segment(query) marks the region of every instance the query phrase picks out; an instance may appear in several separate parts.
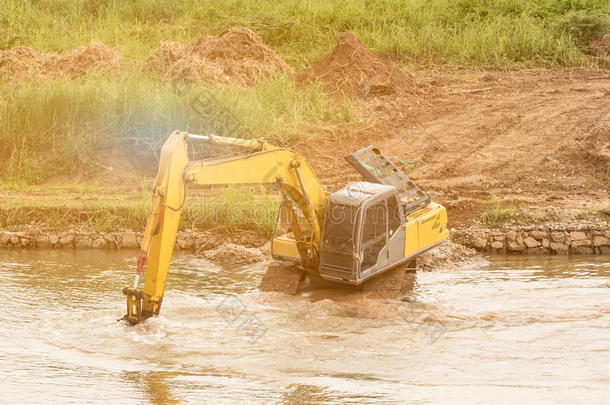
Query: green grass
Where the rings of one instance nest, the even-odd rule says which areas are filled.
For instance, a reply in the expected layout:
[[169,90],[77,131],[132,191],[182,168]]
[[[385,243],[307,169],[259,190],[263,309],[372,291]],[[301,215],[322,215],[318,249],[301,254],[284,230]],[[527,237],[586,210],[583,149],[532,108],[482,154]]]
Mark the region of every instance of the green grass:
[[[95,38],[119,48],[129,58],[138,60],[117,78],[92,73],[77,81],[65,79],[46,79],[0,83],[0,180],[40,184],[62,173],[94,173],[108,164],[104,159],[117,144],[126,149],[136,144],[156,150],[173,129],[234,135],[236,126],[241,136],[264,137],[281,144],[290,144],[301,137],[306,124],[336,124],[352,120],[351,105],[347,102],[330,101],[318,85],[298,86],[287,77],[270,78],[247,90],[233,84],[192,87],[188,94],[177,94],[170,84],[163,84],[159,77],[142,70],[142,61],[163,40],[189,41],[208,33],[218,34],[234,25],[245,25],[255,30],[293,66],[304,66],[319,60],[333,47],[333,35],[340,30],[353,30],[376,52],[414,63],[443,63],[484,66],[551,66],[584,65],[589,63],[582,53],[591,38],[608,31],[610,4],[601,0],[432,0],[384,0],[373,2],[363,0],[314,2],[257,0],[201,1],[151,0],[127,1],[103,0],[0,0],[0,49],[26,44],[39,50],[65,51]],[[202,115],[193,108],[193,98],[203,92],[212,95],[214,101]],[[220,119],[227,111],[232,118],[229,123]]]
[[[332,49],[336,32],[347,30],[355,32],[377,54],[418,66],[439,64],[497,68],[581,66],[594,66],[595,62],[585,55],[590,40],[609,31],[610,3],[604,0],[331,0],[320,2],[293,0],[204,0],[0,0],[0,50],[19,45],[31,46],[40,51],[64,52],[95,39],[118,48],[129,61],[121,76],[113,77],[93,72],[77,80],[44,78],[0,83],[0,180],[9,183],[15,192],[59,177],[63,181],[85,181],[113,163],[109,156],[118,149],[128,153],[138,148],[156,152],[169,133],[175,129],[231,136],[264,137],[283,145],[299,140],[318,124],[339,124],[353,121],[351,103],[331,98],[317,85],[300,86],[285,76],[270,78],[249,89],[232,84],[191,87],[190,92],[178,92],[161,78],[142,69],[145,58],[165,40],[188,42],[206,34],[219,35],[236,24],[252,28],[293,67],[300,68],[318,62]],[[3,197],[0,227],[36,222],[51,227],[81,224],[107,230],[123,227],[141,229],[148,211],[148,192],[135,196],[119,192],[125,202],[94,201],[98,191],[57,191],[65,200],[78,193],[90,195],[86,208],[45,201],[9,205]],[[212,212],[224,226],[250,228],[270,233],[273,199],[260,190],[257,195],[269,212],[255,215],[248,206],[233,208],[245,198],[232,188],[203,206],[197,202],[185,208],[185,226],[194,226],[194,217],[205,218]],[[490,210],[481,216],[483,221],[501,221],[507,214],[500,201],[491,202]],[[193,102],[202,93],[215,101],[201,110]]]
[[[0,144],[0,178],[14,182],[41,183],[60,174],[95,173],[101,167],[110,167],[107,156],[118,145],[124,149],[136,144],[149,144],[155,151],[175,128],[197,133],[213,133],[230,136],[235,135],[234,129],[239,127],[241,136],[269,139],[280,144],[289,143],[300,135],[300,126],[304,123],[339,123],[351,120],[349,103],[331,105],[318,85],[299,87],[286,77],[273,78],[246,89],[234,85],[192,86],[188,92],[178,92],[169,84],[162,84],[156,76],[138,72],[114,78],[93,74],[77,82],[66,79],[23,81],[13,85],[0,95]],[[206,94],[209,101],[203,111],[193,102],[199,94]]]
[[266,235],[271,235],[276,220],[279,203],[277,194],[264,187],[252,186],[229,186],[217,194],[211,196],[206,194],[190,199],[183,213],[183,227],[204,228],[226,228],[230,230],[243,229],[250,229]]
[[29,45],[41,50],[63,51],[84,44],[93,38],[121,48],[125,55],[141,60],[163,40],[189,41],[206,34],[218,34],[235,25],[245,25],[256,31],[292,65],[303,66],[321,59],[332,47],[334,33],[343,30],[355,31],[376,52],[419,63],[445,63],[502,66],[517,64],[553,66],[560,65],[580,65],[587,62],[580,53],[591,38],[608,31],[610,4],[604,0],[381,0],[330,0],[322,2],[294,0],[279,1],[269,0],[146,0],[130,1],[108,0],[0,0],[0,46],[6,48],[16,44]]
[[[2,185],[0,190],[4,195],[0,209],[0,229],[21,229],[25,225],[34,225],[36,229],[55,230],[64,230],[70,227],[82,227],[87,229],[107,232],[123,229],[143,230],[150,211],[151,193],[146,190],[105,190],[93,187],[66,185],[47,186],[43,189],[27,186]],[[273,192],[263,187],[229,187],[210,191],[191,191],[184,206],[179,229],[192,229],[196,230],[217,229],[233,231],[239,229],[252,230],[264,235],[270,235],[274,227],[278,206],[278,196]]]
[[488,203],[488,207],[485,211],[480,214],[480,221],[488,227],[493,227],[503,223],[509,219],[514,212],[514,208],[509,208],[503,207],[503,199],[500,197],[496,197],[494,196],[489,199]]
[[597,217],[604,220],[609,221],[610,219],[610,206],[603,208],[587,206],[582,208],[582,217],[586,218],[590,218]]

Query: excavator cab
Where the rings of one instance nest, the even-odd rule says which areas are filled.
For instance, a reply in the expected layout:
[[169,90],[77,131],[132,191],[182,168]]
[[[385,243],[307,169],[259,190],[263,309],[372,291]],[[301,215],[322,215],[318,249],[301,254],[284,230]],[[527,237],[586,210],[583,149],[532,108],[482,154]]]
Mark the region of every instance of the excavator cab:
[[446,211],[439,205],[431,202],[429,197],[420,189],[373,144],[346,156],[346,160],[367,180],[351,184],[334,193],[329,197],[321,243],[319,273],[322,278],[334,281],[357,285],[435,246],[446,237]]
[[[431,201],[429,196],[416,186],[406,174],[384,156],[379,149],[372,145],[345,156],[346,160],[361,174],[366,181],[355,182],[330,195],[327,201],[319,250],[319,263],[303,267],[324,279],[345,284],[357,285],[401,263],[411,260],[419,254],[435,246],[446,238],[446,212],[443,207]],[[273,258],[298,262],[307,255],[295,240],[309,241],[310,234],[307,219],[296,210],[288,198],[279,211],[278,218],[272,241]],[[299,230],[300,236],[293,234],[295,229]],[[278,226],[282,222],[286,226]]]
[[400,197],[396,188],[392,186],[367,182],[356,182],[332,194],[329,199],[321,243],[319,273],[322,278],[329,280],[357,285],[399,263],[404,257],[405,236],[404,215],[399,203]]

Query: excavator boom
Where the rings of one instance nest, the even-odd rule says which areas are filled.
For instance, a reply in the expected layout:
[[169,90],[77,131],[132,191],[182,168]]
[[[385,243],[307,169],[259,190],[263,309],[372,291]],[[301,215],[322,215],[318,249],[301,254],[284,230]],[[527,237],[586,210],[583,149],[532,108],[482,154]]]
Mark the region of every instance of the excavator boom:
[[[316,268],[319,260],[319,245],[327,198],[313,170],[306,160],[292,151],[272,145],[263,140],[255,140],[228,138],[214,135],[196,135],[175,131],[170,136],[162,148],[158,172],[153,187],[152,209],[147,222],[138,259],[137,277],[133,287],[123,289],[128,301],[126,320],[132,323],[137,323],[159,312],[162,300],[182,209],[185,200],[187,184],[211,185],[230,184],[277,184],[289,203],[296,205],[306,219],[305,224],[297,222],[295,216],[291,226],[295,240],[289,241],[305,267]],[[188,162],[187,144],[189,140],[236,147],[246,150],[246,152],[213,159]],[[145,266],[146,270],[145,286],[142,291],[137,289],[137,281]]]

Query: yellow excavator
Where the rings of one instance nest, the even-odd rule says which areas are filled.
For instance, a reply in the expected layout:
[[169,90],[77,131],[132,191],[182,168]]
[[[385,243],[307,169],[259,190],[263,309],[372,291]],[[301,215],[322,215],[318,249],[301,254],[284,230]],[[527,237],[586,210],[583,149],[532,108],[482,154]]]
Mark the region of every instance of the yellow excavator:
[[[153,188],[152,208],[149,216],[138,256],[136,275],[133,287],[124,287],[123,292],[127,300],[127,314],[122,318],[132,325],[159,314],[177,233],[188,185],[276,184],[282,197],[275,231],[272,237],[271,250],[273,259],[293,261],[303,274],[336,283],[357,285],[417,256],[441,243],[448,236],[446,211],[443,206],[435,203],[373,145],[366,147],[346,156],[347,161],[363,176],[365,181],[355,182],[327,196],[308,162],[300,155],[290,150],[273,145],[262,139],[241,139],[210,135],[197,135],[175,130],[162,147],[158,171]],[[210,159],[189,161],[187,148],[189,141],[239,148],[240,152]],[[146,266],[144,290],[138,289],[139,279]]]

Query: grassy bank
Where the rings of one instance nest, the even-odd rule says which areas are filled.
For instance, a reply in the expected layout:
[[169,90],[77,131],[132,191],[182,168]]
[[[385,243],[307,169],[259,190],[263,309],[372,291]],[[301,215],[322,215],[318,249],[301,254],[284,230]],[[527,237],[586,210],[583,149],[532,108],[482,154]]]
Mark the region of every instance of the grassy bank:
[[[149,145],[154,152],[174,129],[184,129],[194,133],[214,133],[231,136],[238,130],[240,136],[270,139],[283,145],[298,137],[300,125],[304,123],[340,123],[350,120],[350,103],[330,106],[319,86],[297,87],[295,83],[286,77],[279,77],[260,82],[257,86],[245,89],[236,85],[200,86],[178,89],[170,84],[163,84],[158,77],[140,72],[113,78],[92,74],[79,81],[65,79],[24,81],[4,87],[7,91],[0,94],[0,125],[2,129],[0,156],[0,176],[10,182],[41,183],[57,175],[93,172],[112,166],[106,157],[115,147],[128,148],[132,145]],[[206,97],[205,107],[194,101],[199,97]]]
[[[0,186],[0,192],[3,196],[0,211],[0,229],[20,230],[28,224],[39,230],[62,230],[73,227],[99,231],[115,231],[121,229],[143,230],[150,211],[151,197],[149,182],[144,182],[141,187],[112,189],[95,186],[67,184],[41,187],[31,186]],[[239,229],[251,230],[267,236],[271,234],[277,214],[278,196],[265,188],[255,187],[229,187],[224,189],[201,191],[190,191],[183,209],[180,229],[218,229],[228,231]]]
[[[44,227],[89,226],[102,230],[125,228],[142,229],[149,207],[148,187],[140,188],[136,194],[123,190],[104,199],[102,190],[75,191],[66,186],[46,187],[55,196],[50,200],[34,193],[31,201],[22,199],[40,184],[84,183],[97,176],[96,181],[109,181],[103,177],[123,157],[149,162],[147,174],[154,174],[155,156],[169,133],[175,129],[232,136],[264,137],[280,144],[290,144],[304,135],[304,128],[357,121],[350,101],[332,98],[318,84],[299,85],[288,75],[269,78],[252,87],[224,84],[178,87],[143,69],[145,58],[164,41],[192,41],[206,34],[219,35],[232,26],[247,26],[257,34],[296,70],[321,60],[333,47],[335,33],[346,29],[355,33],[377,54],[415,66],[440,64],[494,68],[593,66],[597,63],[586,55],[590,40],[609,31],[610,4],[602,0],[383,0],[375,2],[364,0],[319,2],[256,0],[201,1],[191,0],[0,0],[0,50],[24,44],[40,51],[64,52],[95,39],[119,48],[126,61],[121,74],[111,75],[92,71],[78,79],[56,78],[0,79],[0,184],[0,228],[33,223]],[[273,198],[261,191],[255,194],[266,214],[249,212],[252,207],[238,207],[249,192],[230,190],[203,205],[197,199],[186,204],[184,226],[212,227],[215,223],[270,232],[276,207]],[[141,179],[142,173],[130,174],[131,165],[113,168]],[[209,101],[203,108],[195,102],[202,95]],[[209,209],[214,209],[214,221],[205,220]]]
[[[331,102],[319,85],[298,86],[291,79],[282,76],[262,81],[252,88],[242,88],[232,84],[194,86],[187,92],[181,91],[142,69],[142,60],[164,40],[190,41],[206,34],[218,34],[235,24],[250,27],[293,66],[300,67],[318,61],[333,47],[333,35],[340,30],[353,30],[376,52],[409,62],[488,66],[562,66],[585,65],[589,63],[583,53],[590,39],[607,31],[610,5],[602,0],[542,0],[458,0],[410,1],[388,0],[369,2],[364,0],[315,2],[258,0],[248,1],[143,0],[135,2],[108,0],[0,0],[0,48],[27,45],[42,50],[61,52],[95,39],[120,48],[125,57],[138,60],[126,68],[118,78],[91,73],[77,80],[44,78],[0,83],[0,179],[10,182],[41,183],[64,173],[90,173],[109,166],[104,159],[115,148],[143,147],[156,151],[164,138],[175,128],[230,135],[239,130],[240,136],[265,137],[282,144],[290,143],[302,135],[302,125],[343,123],[352,120],[349,102]],[[212,101],[204,112],[193,107],[193,99],[202,94]]]
[[41,50],[63,51],[87,43],[92,37],[119,48],[132,58],[143,58],[163,40],[189,41],[205,34],[218,34],[235,25],[247,26],[259,34],[292,65],[303,66],[321,59],[332,48],[334,32],[349,29],[357,34],[376,52],[419,63],[446,63],[503,66],[515,64],[554,66],[559,65],[580,65],[587,62],[580,53],[592,38],[606,31],[610,12],[609,2],[602,0],[386,0],[372,2],[365,0],[332,0],[321,2],[290,0],[279,2],[272,0],[215,0],[202,2],[195,0],[145,0],[133,1],[99,0],[0,0],[1,47],[7,48],[16,44],[29,45]]

